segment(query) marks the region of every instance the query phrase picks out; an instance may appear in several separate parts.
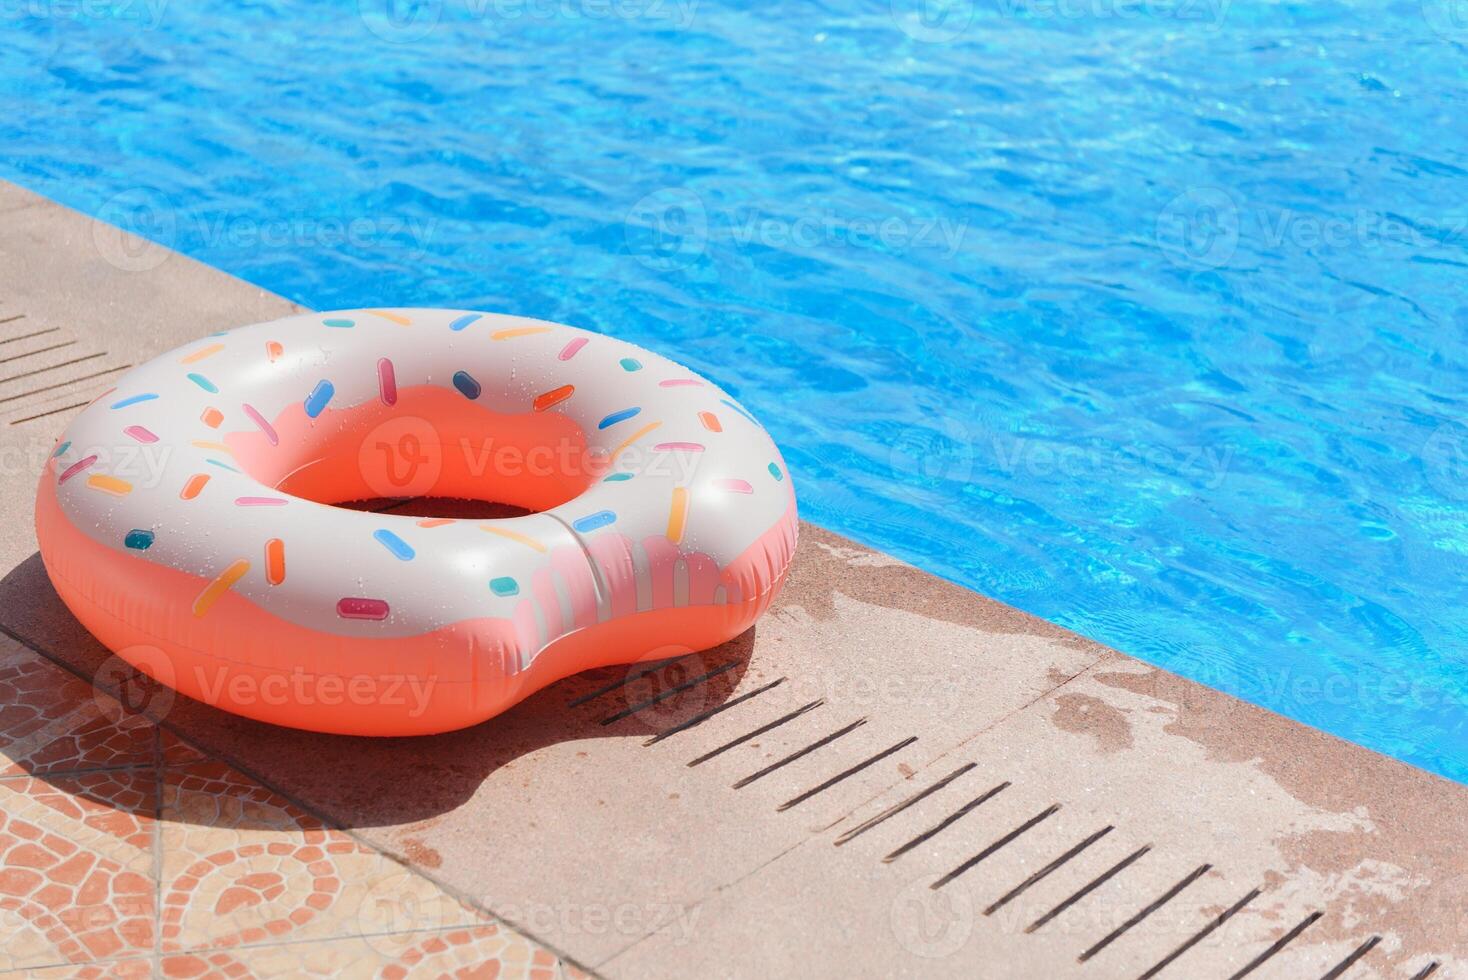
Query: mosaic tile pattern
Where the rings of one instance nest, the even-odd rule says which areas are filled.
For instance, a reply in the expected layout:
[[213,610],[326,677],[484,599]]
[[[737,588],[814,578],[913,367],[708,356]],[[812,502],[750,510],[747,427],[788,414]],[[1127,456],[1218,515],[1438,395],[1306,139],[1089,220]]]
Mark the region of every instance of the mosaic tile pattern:
[[536,943],[451,896],[435,885],[137,715],[118,710],[117,703],[18,643],[0,638],[0,975],[52,978],[153,977],[182,978],[357,977],[396,980],[418,976],[555,978],[584,975]]

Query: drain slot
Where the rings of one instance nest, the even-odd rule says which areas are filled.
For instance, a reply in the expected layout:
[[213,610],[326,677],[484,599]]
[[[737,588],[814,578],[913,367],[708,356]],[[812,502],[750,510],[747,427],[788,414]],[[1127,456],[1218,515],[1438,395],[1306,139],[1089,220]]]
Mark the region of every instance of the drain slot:
[[951,783],[965,773],[977,768],[977,763],[970,762],[962,766],[923,790],[899,802],[844,833],[834,841],[835,846],[843,845],[853,839],[940,790]]
[[1260,954],[1243,968],[1231,976],[1228,980],[1237,980],[1251,973],[1281,951],[1303,932],[1323,916],[1322,912],[1317,911],[1308,916]]
[[883,863],[892,863],[900,857],[945,830],[954,823],[1012,785],[1009,781],[1005,781],[972,800],[928,830],[907,842],[883,858]]
[[1037,814],[949,872],[929,886],[934,890],[940,889],[981,862],[1053,815],[1061,809],[1060,804],[1054,804]]
[[777,812],[783,812],[819,794],[919,740],[917,736],[911,736],[828,779],[820,784],[782,804],[777,808]]
[[1041,928],[1076,904],[1141,858],[1151,850],[1152,845],[1148,844],[1134,852],[1107,870],[1027,927],[1025,933],[1033,933]]
[[653,736],[643,743],[644,747],[653,745],[673,735],[692,728],[723,712],[778,686],[788,678],[782,677],[696,715],[685,721]]
[[735,782],[732,788],[740,789],[814,752],[866,724],[867,719],[863,717],[845,726],[753,773]]
[[692,678],[634,705],[632,705],[601,720],[600,724],[606,726],[622,720],[703,683],[734,668],[741,661],[731,661],[697,677]]
[[1223,925],[1262,893],[1260,889],[1255,888],[1232,906],[1219,915],[1197,933],[1140,976],[1137,980],[1149,980],[1187,952]]
[[1321,980],[1336,980],[1380,943],[1382,938],[1380,935],[1375,935],[1362,944],[1332,969],[1322,975]]
[[1196,869],[1105,937],[1080,955],[1078,961],[1084,963],[1092,958],[1117,939],[1168,903],[1189,886],[1211,870],[1212,865],[1205,863]]
[[622,678],[615,682],[581,696],[567,703],[567,708],[574,708],[614,691],[648,674],[660,670],[682,658],[673,658],[651,664],[630,672]]
[[692,767],[699,765],[787,723],[824,704],[824,699],[817,699],[722,745],[690,761],[685,765]]
[[1434,960],[1412,977],[1411,980],[1425,980],[1438,970],[1440,963]]
[[3,358],[0,358],[0,364],[8,363],[72,346],[77,342],[73,340],[28,352]]
[[59,332],[60,327],[51,328],[0,340],[0,345],[12,343],[57,332]]
[[62,388],[84,381],[91,380],[111,374],[126,370],[132,366],[131,364],[107,369],[79,377],[29,390],[18,394],[10,395],[0,398],[0,404],[25,398],[37,394]]
[[1044,867],[1040,869],[1005,895],[985,909],[984,915],[990,916],[1010,902],[1063,866],[1093,844],[1115,829],[1113,825],[1108,825],[1079,843]]

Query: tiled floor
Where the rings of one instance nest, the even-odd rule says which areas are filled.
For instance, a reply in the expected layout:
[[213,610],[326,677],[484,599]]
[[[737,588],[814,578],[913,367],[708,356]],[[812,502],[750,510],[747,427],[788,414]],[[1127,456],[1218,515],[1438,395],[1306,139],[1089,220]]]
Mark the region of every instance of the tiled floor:
[[385,977],[429,976],[550,978],[578,974],[550,952],[345,833],[335,830],[248,777],[198,751],[7,636],[0,639],[0,974],[47,977]]

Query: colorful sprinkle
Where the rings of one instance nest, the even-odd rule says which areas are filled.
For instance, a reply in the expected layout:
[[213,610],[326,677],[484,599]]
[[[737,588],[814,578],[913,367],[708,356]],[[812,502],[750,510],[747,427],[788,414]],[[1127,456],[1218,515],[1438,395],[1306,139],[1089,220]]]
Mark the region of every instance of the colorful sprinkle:
[[491,334],[491,340],[500,341],[549,332],[550,327],[523,327],[499,330]]
[[151,444],[158,442],[158,436],[145,427],[140,425],[133,425],[124,428],[123,432],[131,438],[142,444]]
[[218,451],[232,456],[233,452],[228,445],[218,442],[199,440],[192,440],[190,444],[197,448]]
[[371,314],[378,316],[400,325],[407,326],[412,325],[412,320],[402,315],[376,309],[365,311]]
[[133,529],[128,532],[124,539],[124,546],[132,550],[146,550],[151,547],[155,540],[155,535],[153,531],[144,529]]
[[210,474],[193,474],[181,490],[180,498],[186,500],[191,500],[197,497],[210,480]]
[[267,341],[266,346],[267,359],[274,364],[284,353],[283,347],[279,342],[273,341]]
[[632,478],[632,473],[623,473],[612,474],[604,478],[603,482],[623,482]]
[[390,530],[380,529],[373,532],[373,537],[399,559],[403,561],[408,561],[414,559],[416,552],[404,540]]
[[519,594],[519,587],[517,581],[511,577],[498,577],[489,581],[489,586],[495,595],[503,597],[513,596]]
[[242,410],[263,433],[270,445],[275,446],[279,445],[279,436],[271,424],[252,406],[248,404],[242,404]]
[[628,437],[610,452],[610,461],[615,462],[616,457],[638,440],[656,429],[661,425],[661,421],[648,423]]
[[666,442],[654,445],[654,451],[659,452],[674,452],[678,451],[695,452],[701,452],[705,451],[705,447],[701,444],[689,442]]
[[95,464],[98,460],[98,456],[94,454],[86,457],[74,463],[62,472],[58,480],[58,485],[64,484],[79,473]]
[[265,544],[265,565],[267,582],[273,586],[281,584],[285,579],[286,575],[285,562],[285,553],[283,540],[276,538],[272,538]]
[[250,570],[250,563],[244,559],[238,559],[230,565],[200,593],[193,604],[192,611],[196,618],[204,616],[222,596]]
[[267,506],[269,507],[280,506],[284,506],[288,504],[288,500],[284,498],[272,497],[250,496],[242,496],[235,499],[235,505],[245,507]]
[[313,419],[319,417],[333,397],[335,393],[334,385],[329,381],[322,379],[314,388],[304,403],[307,416]]
[[329,318],[323,320],[323,325],[327,327],[340,329],[351,328],[355,326],[355,320],[344,318]]
[[717,433],[723,431],[722,426],[718,418],[710,412],[705,411],[699,413],[700,420],[705,428],[709,431]]
[[215,407],[207,407],[200,416],[201,421],[208,427],[213,428],[218,428],[222,423],[224,419],[223,413]]
[[224,349],[224,344],[215,343],[207,346],[197,351],[182,358],[179,363],[186,365],[196,363],[216,354]]
[[579,532],[588,532],[614,523],[617,518],[615,513],[609,510],[603,510],[573,521],[572,527]]
[[117,496],[125,496],[133,490],[133,483],[109,475],[95,474],[88,477],[87,484],[91,488]]
[[117,390],[115,386],[106,389],[95,397],[86,407],[90,407],[100,402],[105,398],[113,394]]
[[544,411],[570,398],[574,392],[574,386],[568,384],[544,393],[534,399],[533,407],[535,411]]
[[481,530],[485,531],[532,548],[543,553],[549,551],[545,545],[533,538],[517,532],[489,525],[481,525]]
[[418,520],[415,525],[421,528],[433,528],[447,525],[455,523],[455,519],[437,518]]
[[394,366],[390,359],[384,357],[378,360],[377,367],[380,399],[384,405],[391,406],[395,405],[398,395]]
[[51,458],[56,458],[62,455],[71,447],[72,444],[69,440],[61,443],[54,451]]
[[455,332],[461,331],[481,318],[482,314],[472,313],[458,317],[449,324],[450,329]]
[[775,463],[771,462],[768,466],[768,470],[773,477],[778,481],[783,481],[783,475],[779,467]]
[[336,609],[339,617],[347,619],[374,620],[380,621],[386,619],[391,611],[387,601],[379,599],[344,597],[338,601]]
[[206,463],[237,473],[241,472],[236,467],[216,459],[208,458],[205,461]]
[[754,418],[748,413],[730,400],[721,398],[721,403],[730,408],[749,421],[756,424]]
[[137,404],[157,399],[159,396],[155,393],[145,393],[128,397],[112,404],[111,409],[116,410],[128,407]]
[[563,361],[567,361],[574,357],[577,353],[590,342],[586,337],[572,339],[560,352],[558,356],[559,360]]
[[744,479],[720,479],[715,481],[714,485],[720,489],[730,492],[746,494],[753,494],[753,487]]
[[703,386],[703,382],[696,379],[670,379],[659,382],[659,386],[664,388],[683,387]]
[[455,373],[452,380],[455,388],[466,397],[472,400],[477,399],[482,391],[482,387],[478,381],[467,372],[462,370]]
[[666,537],[675,544],[681,542],[685,530],[688,502],[688,493],[686,488],[682,487],[673,488],[667,528]]
[[623,358],[619,362],[624,371],[631,372],[635,372],[641,370],[643,366],[641,362],[634,358]]
[[215,394],[219,393],[219,388],[209,378],[197,373],[188,373],[187,378],[208,393]]
[[636,416],[640,413],[640,407],[635,407],[608,414],[598,425],[598,430],[603,430],[611,426]]

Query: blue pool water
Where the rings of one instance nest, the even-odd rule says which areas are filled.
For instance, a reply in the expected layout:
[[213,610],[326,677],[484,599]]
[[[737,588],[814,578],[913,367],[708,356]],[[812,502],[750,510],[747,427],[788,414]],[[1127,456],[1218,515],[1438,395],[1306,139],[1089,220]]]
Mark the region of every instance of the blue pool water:
[[736,392],[775,432],[799,487],[804,516],[1148,660],[1460,781],[1468,781],[1468,369],[1468,9],[1458,0],[1366,3],[1199,0],[828,0],[779,5],[731,0],[436,0],[326,4],[269,0],[17,0],[0,7],[0,174],[317,308],[422,304],[511,310],[615,333],[685,360]]

